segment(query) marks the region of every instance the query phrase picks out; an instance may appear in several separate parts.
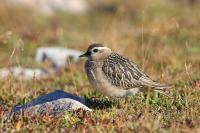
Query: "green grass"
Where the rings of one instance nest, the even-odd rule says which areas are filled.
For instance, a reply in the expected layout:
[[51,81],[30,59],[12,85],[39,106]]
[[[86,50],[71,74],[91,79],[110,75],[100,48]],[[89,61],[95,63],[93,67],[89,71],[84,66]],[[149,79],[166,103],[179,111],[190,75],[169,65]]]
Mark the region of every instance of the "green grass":
[[62,70],[59,75],[53,75],[44,80],[21,81],[11,78],[0,82],[0,114],[11,110],[14,105],[26,103],[36,97],[59,88],[65,91],[84,97],[89,105],[94,111],[89,113],[83,111],[69,112],[57,119],[44,118],[36,119],[21,118],[16,120],[5,122],[0,118],[0,132],[20,131],[49,132],[54,131],[58,132],[62,131],[93,132],[200,132],[200,30],[200,15],[199,4],[191,5],[165,0],[166,1],[150,0],[148,2],[144,1],[138,2],[130,2],[128,8],[123,4],[119,2],[104,3],[108,6],[113,4],[112,11],[106,11],[100,6],[93,9],[89,14],[81,15],[72,15],[60,12],[51,17],[44,17],[36,12],[32,12],[25,8],[19,7],[15,7],[1,3],[0,8],[0,67],[16,65],[31,67],[48,67],[34,62],[34,58],[36,49],[41,46],[62,46],[81,50],[85,50],[90,42],[101,42],[116,51],[130,58],[135,62],[149,75],[154,79],[163,82],[175,84],[174,88],[168,90],[172,98],[166,97],[157,93],[143,93],[130,97],[122,99],[112,99],[96,92],[94,88],[90,86],[83,69],[84,60],[80,60],[77,64],[72,64],[68,70]]

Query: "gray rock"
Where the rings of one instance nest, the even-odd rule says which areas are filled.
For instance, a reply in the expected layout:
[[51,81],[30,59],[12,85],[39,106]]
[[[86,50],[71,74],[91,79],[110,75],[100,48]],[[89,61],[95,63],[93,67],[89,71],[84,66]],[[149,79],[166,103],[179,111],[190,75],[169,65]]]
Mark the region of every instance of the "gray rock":
[[40,116],[44,115],[55,116],[59,115],[67,111],[71,111],[79,109],[83,109],[83,110],[91,112],[92,110],[85,105],[85,100],[79,97],[63,91],[62,90],[58,90],[51,93],[43,95],[35,99],[34,99],[30,102],[23,105],[17,106],[12,109],[11,113],[14,114],[18,113],[23,112],[24,115],[29,116]]

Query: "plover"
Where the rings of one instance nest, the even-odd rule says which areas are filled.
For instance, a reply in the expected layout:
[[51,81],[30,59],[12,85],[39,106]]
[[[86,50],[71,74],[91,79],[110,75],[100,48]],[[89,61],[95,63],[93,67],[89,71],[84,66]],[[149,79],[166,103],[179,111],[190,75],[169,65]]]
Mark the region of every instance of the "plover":
[[92,85],[94,87],[101,92],[106,95],[109,96],[116,98],[122,97],[126,97],[132,95],[134,95],[140,92],[143,92],[149,89],[154,91],[163,92],[166,88],[170,88],[173,86],[171,85],[163,84],[155,82],[139,69],[135,63],[131,61],[127,58],[117,53],[112,51],[110,48],[106,47],[101,44],[93,44],[89,46],[87,50],[84,54],[80,55],[80,57],[87,57],[87,61],[85,63],[85,71],[87,75],[89,81]]

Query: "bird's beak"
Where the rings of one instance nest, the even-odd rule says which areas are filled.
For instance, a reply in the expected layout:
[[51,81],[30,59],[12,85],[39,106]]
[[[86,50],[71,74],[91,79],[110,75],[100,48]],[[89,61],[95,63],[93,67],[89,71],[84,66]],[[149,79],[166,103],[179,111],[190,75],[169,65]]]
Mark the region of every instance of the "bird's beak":
[[87,52],[83,54],[78,57],[87,57],[92,53],[89,52]]

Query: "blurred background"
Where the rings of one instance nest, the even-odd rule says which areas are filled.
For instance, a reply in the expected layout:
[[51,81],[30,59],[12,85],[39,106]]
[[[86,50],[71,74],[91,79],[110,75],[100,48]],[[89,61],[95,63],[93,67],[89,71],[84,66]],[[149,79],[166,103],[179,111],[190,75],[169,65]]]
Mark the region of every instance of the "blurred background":
[[[100,42],[121,52],[126,52],[135,56],[143,56],[142,52],[146,51],[147,52],[155,51],[155,48],[162,47],[156,52],[160,53],[169,47],[189,47],[188,50],[199,54],[199,31],[200,25],[199,0],[137,0],[133,1],[129,0],[80,0],[13,0],[0,0],[0,34],[1,66],[5,65],[6,61],[14,48],[16,48],[15,55],[24,58],[25,62],[22,63],[29,64],[27,59],[34,55],[35,48],[42,46],[60,46],[84,50],[92,42]],[[167,52],[165,56],[170,55]]]
[[[39,47],[58,47],[69,48],[73,50],[79,50],[79,52],[86,50],[89,44],[95,42],[102,43],[116,51],[127,56],[136,62],[144,70],[153,75],[160,75],[159,79],[165,76],[171,79],[180,80],[180,77],[188,80],[188,76],[194,78],[199,78],[200,58],[200,2],[196,0],[134,0],[136,1],[128,0],[64,0],[0,0],[0,67],[5,68],[16,66],[30,67],[31,68],[35,67],[44,68],[46,64],[36,63],[35,59]],[[40,60],[43,60],[43,55]],[[59,55],[59,49],[57,54]]]

